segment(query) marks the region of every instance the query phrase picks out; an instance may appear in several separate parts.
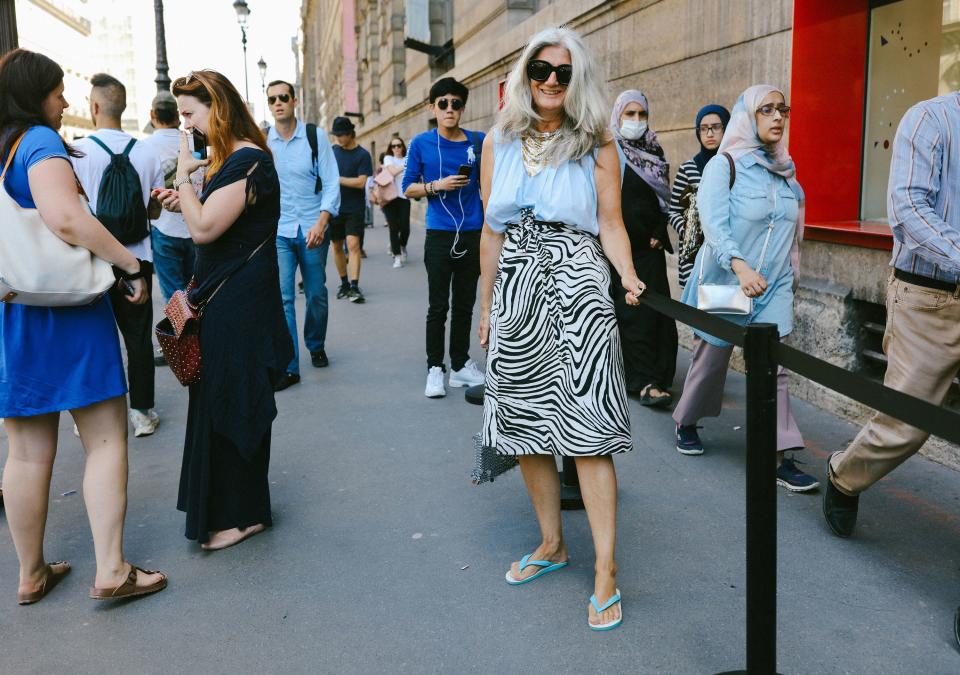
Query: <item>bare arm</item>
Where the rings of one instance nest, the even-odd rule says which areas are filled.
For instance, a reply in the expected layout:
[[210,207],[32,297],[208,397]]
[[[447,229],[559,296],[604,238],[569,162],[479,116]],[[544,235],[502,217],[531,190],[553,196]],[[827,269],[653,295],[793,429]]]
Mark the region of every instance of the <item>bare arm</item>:
[[404,172],[404,165],[386,165],[385,163],[384,168],[388,171],[394,176],[396,176]]
[[44,222],[57,236],[66,242],[86,249],[129,274],[136,274],[140,267],[139,261],[121,244],[111,234],[92,214],[78,198],[74,173],[69,162],[60,158],[51,158],[36,164],[28,170],[28,180],[33,199]]
[[344,187],[361,189],[365,188],[368,175],[361,175],[354,178],[342,177],[339,178],[340,185]]
[[[504,234],[493,231],[488,224],[484,223],[481,236],[480,249],[480,265],[481,269],[480,286],[480,327],[479,334],[481,346],[486,348],[489,340],[489,318],[495,281],[498,270],[498,264],[504,241]],[[493,149],[493,134],[486,136],[483,146],[483,155],[485,159],[482,163],[481,170],[481,193],[485,212],[487,203],[487,197],[490,193],[494,163],[495,159]]]
[[623,288],[627,291],[626,297],[628,304],[637,304],[645,286],[637,277],[633,264],[631,247],[622,218],[621,207],[621,185],[619,159],[613,140],[600,147],[595,170],[595,181],[597,185],[599,236],[604,253],[620,276]]

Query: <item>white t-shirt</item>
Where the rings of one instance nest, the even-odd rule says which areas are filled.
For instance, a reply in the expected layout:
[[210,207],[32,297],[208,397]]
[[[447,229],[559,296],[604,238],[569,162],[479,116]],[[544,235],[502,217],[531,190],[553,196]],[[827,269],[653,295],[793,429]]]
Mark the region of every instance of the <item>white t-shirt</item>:
[[[399,166],[405,169],[406,163],[406,157],[400,158],[389,154],[384,157],[383,163],[385,167]],[[400,198],[407,199],[402,188],[402,184],[404,176],[404,171],[400,171],[394,178],[395,185]]]
[[[155,129],[153,134],[149,136],[141,142],[153,149],[159,160],[164,182],[163,187],[172,189],[175,178],[180,147],[180,139],[181,131],[176,128]],[[165,235],[170,237],[185,238],[190,238],[189,230],[182,214],[164,209],[157,220],[152,221],[152,225]]]
[[[76,149],[84,153],[84,157],[71,159],[76,173],[90,201],[90,208],[96,213],[98,192],[102,176],[110,162],[110,156],[98,145],[88,138],[83,138],[73,144]],[[151,189],[165,187],[159,159],[153,149],[139,140],[131,151],[129,157],[140,178],[144,203],[148,205]],[[100,129],[93,134],[115,153],[122,153],[132,136],[123,131],[110,129]],[[152,252],[149,235],[142,240],[125,246],[138,259],[152,262]]]

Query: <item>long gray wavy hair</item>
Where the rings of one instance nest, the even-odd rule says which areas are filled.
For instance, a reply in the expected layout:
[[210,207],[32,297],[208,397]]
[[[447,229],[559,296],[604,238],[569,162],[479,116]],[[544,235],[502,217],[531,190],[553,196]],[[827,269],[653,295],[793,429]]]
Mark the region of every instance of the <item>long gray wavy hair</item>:
[[560,139],[548,149],[544,158],[547,163],[557,165],[569,160],[578,160],[609,140],[608,120],[609,108],[602,77],[581,36],[574,30],[564,27],[547,28],[534,35],[509,74],[505,88],[503,109],[498,114],[494,129],[507,141],[534,129],[534,123],[543,120],[533,107],[529,78],[526,72],[527,64],[545,47],[558,46],[569,50],[573,74],[564,100],[565,117],[560,128]]

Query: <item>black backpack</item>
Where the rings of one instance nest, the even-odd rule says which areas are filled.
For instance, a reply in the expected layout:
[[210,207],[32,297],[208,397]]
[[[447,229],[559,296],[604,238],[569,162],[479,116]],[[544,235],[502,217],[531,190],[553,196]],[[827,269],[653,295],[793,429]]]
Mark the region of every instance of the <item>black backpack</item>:
[[115,154],[100,140],[94,136],[89,137],[111,156],[110,162],[102,176],[97,195],[97,218],[121,244],[132,244],[140,241],[149,235],[149,223],[139,176],[129,158],[129,153],[137,141],[132,138],[121,154]]

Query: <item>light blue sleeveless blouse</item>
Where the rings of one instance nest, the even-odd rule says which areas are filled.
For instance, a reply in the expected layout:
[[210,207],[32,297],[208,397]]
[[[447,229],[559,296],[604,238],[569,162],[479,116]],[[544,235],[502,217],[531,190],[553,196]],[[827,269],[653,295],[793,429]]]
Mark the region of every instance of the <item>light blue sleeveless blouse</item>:
[[536,219],[548,222],[561,222],[572,228],[598,235],[599,227],[597,216],[598,204],[595,180],[595,155],[591,153],[576,161],[572,160],[558,166],[547,166],[535,176],[528,176],[523,164],[520,139],[504,141],[497,135],[494,145],[494,168],[491,191],[486,207],[486,222],[495,232],[504,232],[508,223],[519,223],[521,209],[531,208]]

